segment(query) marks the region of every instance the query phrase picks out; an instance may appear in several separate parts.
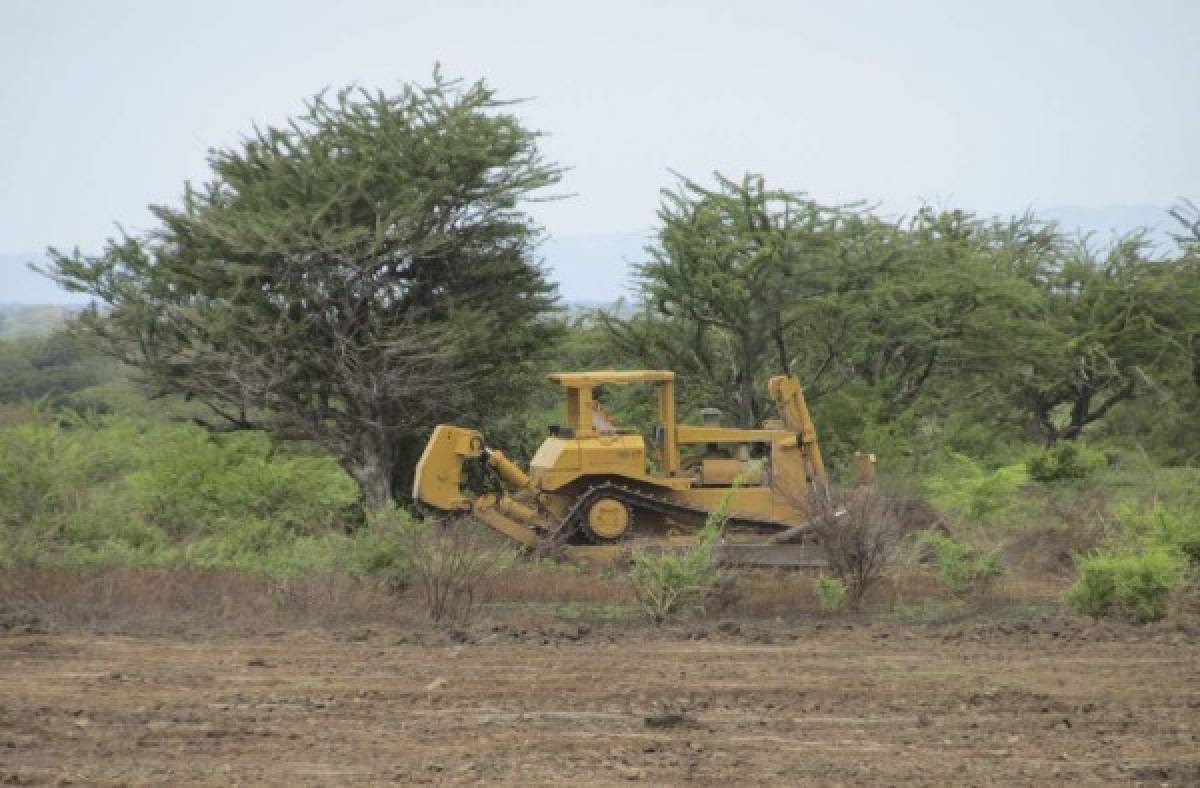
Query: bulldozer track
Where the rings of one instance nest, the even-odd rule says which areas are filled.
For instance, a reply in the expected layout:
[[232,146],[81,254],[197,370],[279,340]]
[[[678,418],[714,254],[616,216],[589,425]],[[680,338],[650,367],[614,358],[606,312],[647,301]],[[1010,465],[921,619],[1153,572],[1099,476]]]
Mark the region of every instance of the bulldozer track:
[[[588,488],[573,504],[557,526],[547,534],[546,541],[552,545],[559,545],[575,534],[585,532],[584,515],[591,503],[603,497],[615,498],[629,506],[636,516],[636,511],[651,511],[669,517],[697,518],[703,522],[711,513],[706,509],[670,501],[638,489],[612,482],[606,482]],[[788,530],[787,526],[774,521],[734,514],[726,516],[726,524],[738,528],[748,528],[760,533],[778,533]]]

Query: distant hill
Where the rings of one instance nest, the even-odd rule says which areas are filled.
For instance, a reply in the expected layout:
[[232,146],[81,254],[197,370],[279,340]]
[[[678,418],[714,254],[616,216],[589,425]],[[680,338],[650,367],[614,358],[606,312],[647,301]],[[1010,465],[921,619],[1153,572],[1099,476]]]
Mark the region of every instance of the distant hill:
[[79,310],[80,306],[68,305],[48,305],[0,304],[0,339],[6,339],[27,336],[39,336],[51,333]]

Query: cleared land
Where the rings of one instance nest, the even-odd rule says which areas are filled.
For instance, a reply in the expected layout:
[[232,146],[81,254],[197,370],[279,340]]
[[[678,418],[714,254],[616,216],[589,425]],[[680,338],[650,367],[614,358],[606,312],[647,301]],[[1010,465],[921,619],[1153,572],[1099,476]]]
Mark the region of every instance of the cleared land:
[[1200,635],[1181,623],[1138,629],[1037,617],[1023,621],[932,626],[856,621],[703,625],[665,631],[580,625],[485,625],[457,636],[408,630],[284,631],[254,635],[113,636],[14,630],[0,637],[0,783],[250,782],[335,784],[399,781],[607,782],[627,780],[813,784],[910,781],[929,784],[1076,781],[1192,784],[1200,780]]

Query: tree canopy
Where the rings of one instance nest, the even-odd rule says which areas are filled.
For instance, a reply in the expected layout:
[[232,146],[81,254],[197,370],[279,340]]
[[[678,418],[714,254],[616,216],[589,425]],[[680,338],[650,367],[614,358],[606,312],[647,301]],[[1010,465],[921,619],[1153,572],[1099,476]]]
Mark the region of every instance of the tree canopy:
[[911,217],[889,220],[862,206],[823,206],[800,193],[767,187],[763,177],[749,174],[738,180],[717,174],[712,188],[686,178],[662,193],[658,232],[636,274],[638,308],[631,317],[600,316],[608,337],[625,362],[680,370],[687,396],[728,408],[745,427],[768,415],[762,393],[767,376],[799,374],[817,411],[841,412],[841,422],[860,432],[871,424],[912,429],[916,418],[939,420],[973,411],[981,421],[1015,423],[1047,444],[1076,438],[1120,404],[1179,384],[1179,369],[1200,369],[1197,225],[1194,207],[1185,203],[1176,213],[1181,225],[1177,257],[1156,256],[1142,233],[1123,238],[1101,251],[1033,215],[987,220],[965,211],[922,208]]
[[407,491],[411,469],[431,424],[449,415],[502,429],[506,411],[526,394],[560,327],[550,318],[558,296],[533,254],[540,231],[521,206],[560,179],[561,169],[540,155],[537,132],[527,129],[484,82],[465,85],[436,74],[429,85],[406,84],[396,95],[352,89],[316,96],[286,125],[257,128],[237,146],[210,151],[211,180],[201,186],[187,185],[179,206],[152,206],[160,225],[146,234],[115,237],[98,256],[51,251],[50,275],[71,290],[93,294],[105,307],[90,309],[79,322],[157,391],[182,394],[208,404],[220,429],[265,428],[280,436],[312,439],[332,452],[361,485],[371,508]]

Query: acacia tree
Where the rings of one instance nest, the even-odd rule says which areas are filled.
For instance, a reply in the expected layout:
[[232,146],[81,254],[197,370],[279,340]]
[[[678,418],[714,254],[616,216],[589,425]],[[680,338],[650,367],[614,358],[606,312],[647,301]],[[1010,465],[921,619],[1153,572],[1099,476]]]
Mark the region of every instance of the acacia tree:
[[536,132],[526,129],[482,81],[468,86],[435,74],[430,85],[406,85],[396,96],[350,89],[310,99],[304,112],[281,127],[258,128],[238,146],[210,152],[211,180],[199,189],[187,185],[180,207],[153,206],[160,225],[148,234],[111,239],[100,255],[64,254],[52,249],[48,274],[70,290],[91,294],[106,306],[86,311],[79,324],[103,338],[109,352],[136,369],[154,390],[198,399],[211,407],[217,429],[268,429],[279,436],[311,439],[332,452],[361,485],[368,508],[377,509],[408,489],[412,466],[431,424],[450,414],[485,426],[521,402],[535,375],[534,363],[551,345],[559,328],[545,316],[555,308],[556,293],[532,255],[540,230],[520,208],[523,200],[558,181],[562,170],[539,155]]
[[717,173],[713,190],[683,177],[677,189],[662,191],[657,242],[647,249],[651,259],[635,268],[643,312],[630,320],[606,319],[611,338],[630,355],[645,359],[652,358],[679,371],[693,392],[732,405],[739,424],[753,426],[765,415],[764,376],[804,370],[811,398],[837,358],[837,341],[814,341],[810,334],[833,323],[812,320],[827,291],[837,249],[833,242],[842,213],[790,192],[767,188],[761,175],[746,175],[739,183]]
[[975,388],[1005,374],[1023,354],[1023,348],[1045,333],[1040,324],[1040,282],[1045,281],[1045,268],[1059,259],[1060,242],[1053,228],[1028,216],[1006,221],[986,221],[960,209],[938,212],[925,206],[910,219],[894,225],[892,233],[873,233],[862,252],[853,258],[859,269],[854,286],[843,290],[844,307],[852,316],[847,353],[852,359],[855,377],[875,393],[875,420],[889,423],[914,406],[932,389],[944,394],[950,389]]
[[852,381],[863,400],[860,410],[888,423],[912,407],[938,377],[990,370],[1021,341],[1031,320],[1015,320],[1037,296],[1033,282],[1041,251],[1054,246],[1054,234],[1030,218],[992,225],[966,212],[923,209],[909,220],[894,223],[848,207],[825,207],[796,193],[767,189],[761,176],[747,176],[738,183],[718,174],[715,190],[682,178],[679,189],[663,192],[657,243],[649,248],[651,259],[637,269],[642,310],[629,320],[606,320],[614,343],[632,357],[680,370],[690,390],[702,390],[707,400],[730,403],[743,426],[757,422],[766,412],[762,383],[770,374],[800,374],[811,402]]
[[1049,341],[1029,349],[1021,394],[1047,445],[1078,438],[1087,426],[1103,419],[1117,404],[1132,400],[1158,384],[1161,373],[1169,376],[1190,363],[1200,319],[1194,273],[1185,256],[1177,260],[1154,260],[1147,257],[1144,235],[1137,233],[1117,242],[1101,257],[1083,243],[1045,283],[1043,320],[1050,330]]
[[1200,206],[1190,200],[1184,199],[1169,212],[1178,225],[1173,237],[1180,254],[1175,263],[1177,270],[1177,286],[1174,291],[1178,302],[1188,308],[1179,311],[1191,318],[1187,330],[1182,333],[1190,344],[1191,351],[1191,379],[1196,390],[1200,391]]

